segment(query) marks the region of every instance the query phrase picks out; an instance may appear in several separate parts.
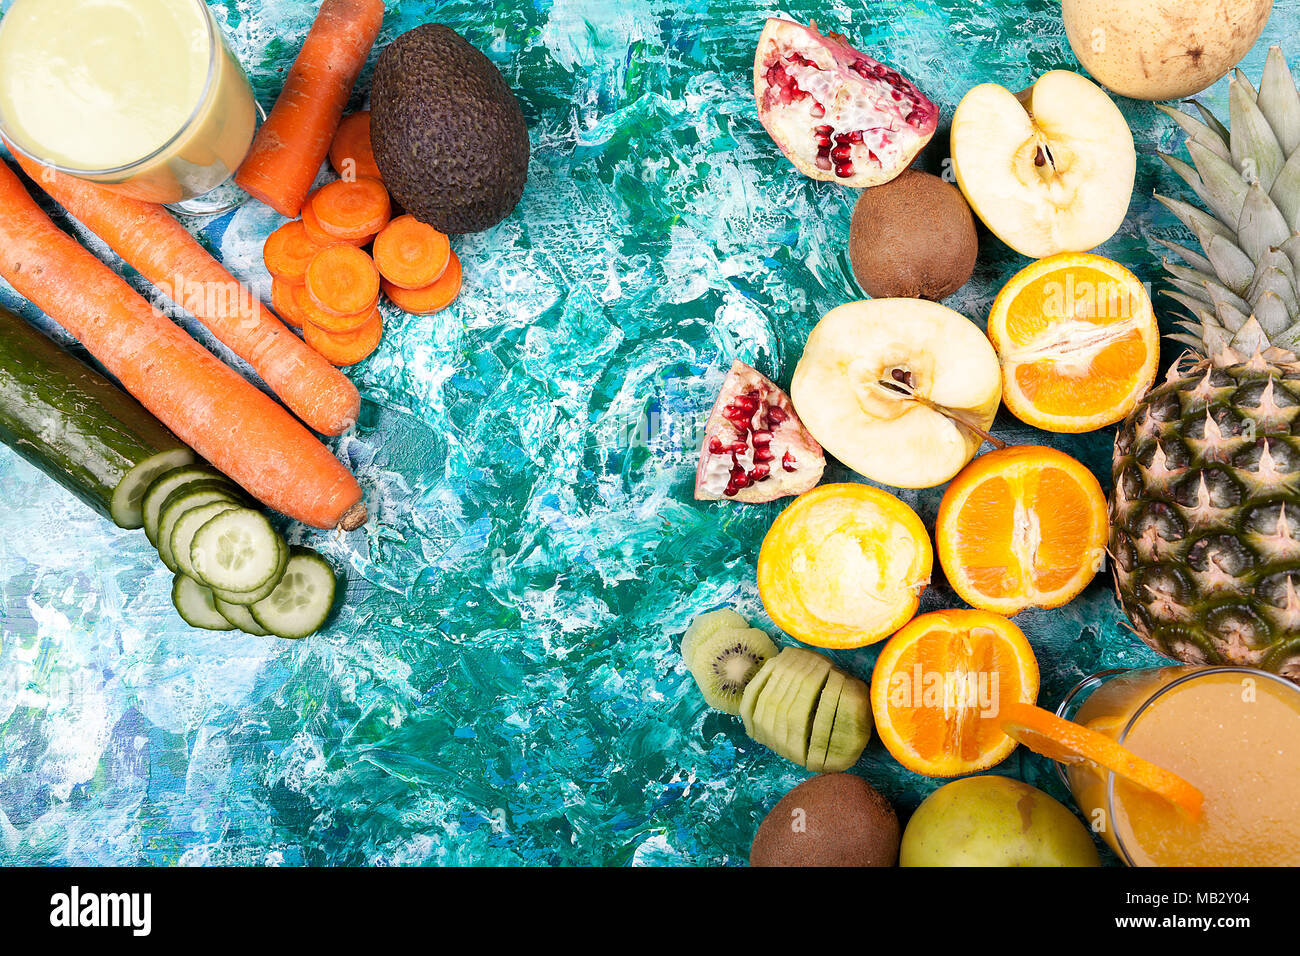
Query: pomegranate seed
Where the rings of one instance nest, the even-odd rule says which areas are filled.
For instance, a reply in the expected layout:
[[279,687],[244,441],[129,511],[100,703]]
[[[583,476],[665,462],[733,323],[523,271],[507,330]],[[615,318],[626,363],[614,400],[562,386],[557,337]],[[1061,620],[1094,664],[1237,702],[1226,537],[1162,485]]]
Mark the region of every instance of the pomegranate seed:
[[843,144],[838,146],[831,150],[830,154],[830,158],[838,163],[842,163],[850,158],[851,152],[851,147],[847,144]]
[[828,170],[832,169],[832,164],[828,156],[823,156],[819,154],[815,162],[817,167],[822,170]]
[[755,445],[763,445],[770,444],[774,434],[768,430],[755,430],[751,436]]
[[770,477],[770,467],[766,465],[756,465],[752,470],[750,474],[751,478],[755,481],[761,481]]
[[735,454],[740,454],[746,452],[749,447],[747,442],[743,441],[739,441],[731,446],[730,451]]
[[819,135],[825,135],[829,136],[833,131],[833,127],[829,125],[821,125],[814,128],[814,132]]
[[779,424],[787,420],[788,416],[781,407],[773,405],[768,409],[768,419],[774,424]]
[[810,115],[815,118],[822,118],[825,114],[825,108],[818,102],[814,100],[813,104],[810,108]]
[[724,450],[724,446],[719,438],[715,437],[710,439],[709,450],[713,455],[722,454]]
[[787,451],[782,458],[782,466],[785,471],[789,472],[794,471],[794,468],[796,461],[791,453]]
[[823,135],[818,135],[814,138],[819,147],[826,148],[831,145],[831,141],[830,137]]
[[754,454],[754,462],[761,463],[769,462],[775,459],[775,456],[767,446],[760,448],[756,448]]
[[849,141],[855,144],[859,144],[863,142],[863,132],[859,130],[849,133]]
[[854,175],[854,168],[851,162],[843,162],[836,166],[835,169],[836,176],[842,178],[848,178]]

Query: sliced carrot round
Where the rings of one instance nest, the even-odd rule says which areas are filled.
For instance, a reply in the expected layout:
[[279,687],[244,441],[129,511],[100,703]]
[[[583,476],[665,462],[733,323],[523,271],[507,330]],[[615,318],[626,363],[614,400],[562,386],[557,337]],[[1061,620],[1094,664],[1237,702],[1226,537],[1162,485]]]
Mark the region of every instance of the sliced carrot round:
[[272,284],[272,307],[281,320],[294,329],[301,331],[304,323],[302,312],[297,302],[298,290],[304,288],[299,285],[287,282],[279,278],[274,278]]
[[1044,446],[1024,445],[995,450],[973,461],[951,482],[942,499],[935,528],[937,551],[946,576],[960,597],[973,607],[1012,616],[1030,607],[1053,608],[1064,605],[1081,593],[1103,566],[1108,536],[1107,502],[1099,482],[1085,466],[1064,453]]
[[392,285],[405,290],[424,289],[439,279],[448,267],[451,251],[448,236],[408,214],[394,219],[376,236],[372,253],[382,276]]
[[382,182],[372,178],[362,178],[354,181],[338,180],[323,186],[311,200],[312,211],[323,230],[342,239],[355,240],[375,235],[388,224],[391,214],[391,200]]
[[370,111],[362,111],[345,116],[341,121],[330,149],[330,161],[336,172],[345,179],[354,179],[364,177],[382,180],[373,152],[370,133]]
[[352,316],[372,308],[376,303],[380,290],[380,275],[371,257],[366,252],[349,245],[335,245],[322,250],[313,258],[305,274],[305,286],[312,300],[324,311],[341,316]]
[[266,267],[273,277],[295,285],[303,282],[306,269],[311,260],[322,246],[312,239],[301,220],[295,220],[280,227],[271,234],[264,245],[263,254]]
[[367,244],[369,237],[364,237],[357,240],[347,240],[326,232],[313,212],[310,201],[303,206],[301,219],[308,237],[322,249],[332,245],[351,245],[359,248]]
[[460,261],[454,252],[450,252],[448,265],[439,280],[424,288],[411,290],[401,288],[385,280],[382,285],[383,292],[397,307],[409,313],[419,315],[433,314],[449,306],[458,296],[462,286],[462,271]]
[[341,367],[355,364],[367,358],[378,347],[383,335],[382,315],[376,307],[370,320],[356,330],[343,333],[330,333],[310,324],[306,327],[304,336],[306,343],[318,352],[333,365]]
[[1008,703],[1001,708],[1000,723],[1005,732],[1036,753],[1066,764],[1090,762],[1168,800],[1195,818],[1199,817],[1204,800],[1202,792],[1181,777],[1138,756],[1110,737],[1094,729],[1069,721],[1041,708],[1022,703]]
[[338,334],[348,333],[359,328],[369,321],[378,302],[359,312],[347,315],[336,315],[321,309],[304,286],[294,287],[294,302],[299,316],[306,325],[312,325],[323,331]]
[[900,764],[918,773],[941,778],[986,770],[1009,756],[1017,744],[999,725],[997,718],[1011,702],[1035,702],[1041,679],[1035,655],[1023,632],[1005,617],[980,610],[947,610],[920,615],[896,633],[883,648],[874,668],[871,683],[872,710],[881,741]]

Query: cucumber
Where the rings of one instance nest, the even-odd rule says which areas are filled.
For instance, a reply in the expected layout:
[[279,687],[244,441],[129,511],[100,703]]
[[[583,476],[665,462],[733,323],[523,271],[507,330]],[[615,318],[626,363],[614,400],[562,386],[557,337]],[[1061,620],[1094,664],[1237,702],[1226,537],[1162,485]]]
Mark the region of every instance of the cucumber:
[[289,548],[282,537],[278,537],[279,556],[277,570],[273,577],[264,585],[253,591],[243,592],[226,591],[219,588],[211,588],[217,598],[228,603],[246,606],[254,604],[270,595],[282,578],[289,558]]
[[141,497],[158,474],[196,461],[194,453],[137,401],[19,317],[0,308],[0,440],[122,529],[142,527]]
[[275,636],[288,639],[304,638],[318,631],[328,618],[333,606],[337,584],[334,570],[318,553],[305,548],[293,547],[283,577],[275,589],[264,599],[251,606],[251,613],[259,625]]
[[[261,512],[246,507],[221,513],[204,524],[192,538],[188,558],[198,578],[206,584],[226,591],[247,592],[261,587],[282,575],[280,536]],[[184,543],[173,540],[173,552],[183,567],[186,563],[180,550]]]
[[215,484],[205,487],[204,483],[181,487],[170,495],[160,510],[157,546],[160,557],[169,570],[179,573],[180,567],[171,550],[170,542],[176,524],[188,510],[216,502],[226,502],[233,506],[242,506],[243,502],[228,488]]
[[259,626],[246,605],[232,604],[218,598],[214,601],[216,608],[227,621],[243,632],[256,636],[267,636],[268,632]]
[[205,630],[222,631],[234,630],[235,626],[222,615],[216,606],[214,596],[210,590],[192,579],[184,575],[177,575],[174,581],[172,591],[172,601],[180,616],[191,626]]
[[235,510],[241,506],[231,500],[217,500],[207,504],[186,510],[173,524],[168,547],[168,551],[182,573],[195,579],[206,587],[206,583],[194,567],[191,558],[191,546],[193,538],[204,525],[226,511]]
[[151,544],[157,545],[157,535],[161,509],[167,497],[173,492],[184,486],[201,482],[225,482],[234,487],[232,482],[210,465],[201,463],[176,468],[166,472],[155,479],[146,492],[142,500],[143,528]]

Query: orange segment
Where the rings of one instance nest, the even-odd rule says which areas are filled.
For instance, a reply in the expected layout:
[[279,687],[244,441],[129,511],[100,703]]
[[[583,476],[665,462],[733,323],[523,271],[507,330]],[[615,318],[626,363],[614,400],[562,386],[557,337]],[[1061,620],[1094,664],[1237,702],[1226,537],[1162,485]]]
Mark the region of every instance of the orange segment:
[[1088,761],[1170,801],[1185,811],[1194,819],[1199,818],[1203,802],[1202,792],[1182,778],[1136,755],[1108,736],[1088,727],[1069,721],[1041,708],[1012,702],[1003,708],[1000,723],[1005,732],[1035,752],[1065,764]]
[[1105,496],[1095,477],[1081,463],[1059,451],[1047,447],[1026,445],[997,450],[976,459],[951,482],[942,499],[936,524],[936,539],[940,563],[951,585],[967,604],[1010,617],[1029,607],[1058,608],[1078,595],[1102,567],[1109,530]]
[[1039,669],[1032,649],[1020,628],[999,615],[977,610],[949,610],[920,615],[891,638],[876,661],[871,684],[872,706],[880,738],[892,755],[907,768],[929,776],[946,777],[978,772],[998,764],[1013,751],[1017,743],[1000,728],[998,716],[1010,701],[1035,702],[1039,687]]
[[988,321],[988,333],[1003,367],[1003,402],[1021,421],[1049,431],[1074,433],[1093,430],[1119,421],[1129,413],[1156,378],[1159,353],[1159,332],[1149,295],[1135,275],[1121,265],[1103,257],[1085,253],[1064,253],[1032,264],[1013,277],[996,299]]
[[845,483],[821,486],[796,498],[777,518],[762,543],[757,570],[759,593],[772,619],[789,634],[806,643],[828,648],[856,648],[881,641],[913,616],[930,578],[934,556],[924,524],[912,509],[890,493],[868,485]]

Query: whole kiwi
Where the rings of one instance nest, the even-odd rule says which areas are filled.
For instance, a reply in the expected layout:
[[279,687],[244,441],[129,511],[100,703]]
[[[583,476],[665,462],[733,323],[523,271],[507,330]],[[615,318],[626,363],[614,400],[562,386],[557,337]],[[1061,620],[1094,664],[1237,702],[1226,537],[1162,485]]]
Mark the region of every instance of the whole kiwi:
[[938,301],[952,294],[970,279],[976,262],[978,242],[973,215],[959,189],[934,175],[910,168],[891,182],[864,190],[855,205],[850,230],[849,255],[854,275],[865,292],[874,298],[921,298]]
[[898,819],[890,804],[862,778],[845,772],[814,776],[798,785],[783,797],[762,821],[751,848],[750,866],[823,867],[890,867],[897,861],[901,836]]

